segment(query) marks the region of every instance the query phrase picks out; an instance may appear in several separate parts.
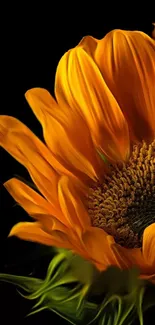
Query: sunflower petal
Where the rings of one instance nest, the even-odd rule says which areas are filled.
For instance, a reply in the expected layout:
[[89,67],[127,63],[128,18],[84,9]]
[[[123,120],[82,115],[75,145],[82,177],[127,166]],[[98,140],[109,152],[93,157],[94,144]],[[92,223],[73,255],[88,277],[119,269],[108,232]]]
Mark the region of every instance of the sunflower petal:
[[52,169],[52,163],[54,159],[48,149],[25,125],[18,120],[12,117],[6,116],[0,116],[0,145],[12,155],[15,159],[26,167],[29,172],[31,177],[36,185],[40,191],[53,206],[54,207],[58,205],[57,190],[58,176],[56,172]]
[[86,120],[90,129],[96,147],[106,155],[112,161],[123,161],[127,159],[129,155],[129,140],[128,127],[125,119],[114,97],[107,86],[97,66],[92,59],[81,47],[74,48],[76,49],[71,50],[64,55],[59,62],[56,75],[55,88],[56,97],[60,105],[64,105],[66,103],[71,107],[73,111],[78,111]]
[[15,178],[13,178],[4,183],[4,186],[7,190],[12,196],[15,200],[17,202],[21,205],[30,216],[32,216],[35,214],[51,214],[55,215],[56,211],[55,212],[56,209],[46,200],[40,195],[31,188],[21,181]]
[[116,265],[120,266],[115,254],[112,249],[113,243],[114,245],[114,240],[112,236],[106,234],[102,229],[94,227],[90,227],[83,233],[82,238],[83,243],[88,255],[88,259],[92,260],[100,270],[105,270],[108,266],[112,265]]
[[155,272],[155,223],[153,223],[144,230],[143,239],[143,253],[145,261],[154,268],[154,274]]
[[72,249],[72,245],[69,241],[67,237],[67,235],[60,231],[55,230],[50,232],[52,233],[50,234],[49,234],[42,229],[42,225],[38,222],[19,222],[12,228],[9,237],[12,236],[16,236],[19,238],[24,240],[29,241],[40,243],[45,245],[59,247],[65,248]]
[[[25,96],[28,102],[36,116],[42,125],[45,140],[49,148],[60,164],[64,166],[66,170],[68,170],[78,177],[86,175],[92,179],[96,179],[99,172],[99,166],[97,158],[97,154],[94,147],[89,131],[88,127],[79,114],[71,112],[67,106],[65,110],[64,109],[60,109],[58,105],[47,90],[40,88],[34,88],[26,92]],[[62,172],[59,169],[58,172]],[[58,167],[54,165],[55,168]]]
[[129,125],[130,136],[133,142],[138,142],[143,140],[150,141],[155,137],[155,60],[155,42],[148,36],[142,32],[134,31],[114,30],[107,34],[103,39],[99,41],[94,54],[94,59],[99,68],[108,87],[115,97]]
[[154,270],[154,274],[150,275],[147,274],[145,275],[146,274],[142,275],[144,274],[140,275],[140,278],[145,280],[145,279],[153,283],[154,285],[155,283],[155,272]]
[[140,248],[135,248],[131,249],[123,247],[118,244],[115,243],[112,248],[116,255],[122,269],[126,269],[134,267],[139,267],[140,270],[145,273],[146,272],[148,271],[148,267],[145,262]]
[[[60,205],[59,207],[54,206],[46,200],[43,197],[33,190],[28,186],[22,182],[15,178],[14,178],[4,183],[5,187],[15,200],[17,202],[23,207],[28,214],[36,219],[41,223],[48,226],[49,229],[53,229],[53,225],[57,224],[58,226],[59,224],[58,229],[61,230],[65,231],[64,225],[67,224],[65,217],[62,213],[60,209]],[[56,218],[53,217],[56,216]]]
[[54,230],[59,231],[60,231],[64,233],[69,235],[70,231],[72,234],[72,231],[68,228],[59,220],[55,217],[51,215],[47,214],[41,214],[37,213],[36,215],[35,213],[33,217],[37,220],[36,221],[40,222],[41,225],[43,230],[49,234],[52,234]]
[[81,47],[84,50],[93,58],[94,58],[94,54],[96,50],[99,40],[94,38],[95,37],[89,36],[85,36],[87,37],[83,37],[79,44],[78,43],[77,47]]
[[[67,228],[63,225],[67,224],[64,216],[60,210],[60,207],[55,207],[50,203],[47,201],[40,195],[28,186],[22,182],[15,178],[14,178],[4,183],[4,186],[12,196],[15,200],[15,201],[19,203],[31,217],[33,217],[41,223],[46,227],[51,230],[55,229],[63,231],[67,233]],[[56,216],[56,218],[53,217]]]
[[83,229],[84,229],[90,225],[90,218],[80,198],[74,188],[73,184],[68,177],[64,176],[63,176],[59,182],[58,187],[58,193],[60,205],[63,213],[68,223],[68,226],[74,229],[78,228]]

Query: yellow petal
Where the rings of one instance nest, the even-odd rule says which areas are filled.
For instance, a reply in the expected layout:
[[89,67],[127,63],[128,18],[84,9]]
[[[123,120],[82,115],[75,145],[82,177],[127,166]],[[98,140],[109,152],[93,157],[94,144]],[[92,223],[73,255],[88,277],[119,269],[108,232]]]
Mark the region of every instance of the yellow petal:
[[100,70],[107,85],[115,97],[129,125],[130,136],[133,142],[138,142],[144,139],[150,142],[155,136],[155,42],[148,36],[142,32],[132,31],[114,30],[106,35],[103,39],[99,41],[94,54],[94,59]]
[[[65,169],[77,176],[82,178],[86,175],[93,179],[97,179],[99,172],[99,166],[97,158],[97,154],[94,147],[89,131],[88,127],[84,121],[79,114],[72,112],[68,107],[64,108],[60,108],[47,90],[39,88],[33,88],[35,89],[28,90],[25,95],[28,102],[36,116],[42,125],[44,137],[47,144],[49,148],[59,163],[65,167]],[[53,165],[56,170],[57,166],[53,164]],[[58,169],[58,173],[62,171]]]
[[129,155],[129,140],[128,127],[125,119],[114,97],[107,86],[97,66],[92,59],[81,47],[74,48],[76,49],[71,50],[64,55],[59,62],[56,75],[55,88],[56,97],[60,105],[66,103],[71,107],[74,112],[77,111],[85,118],[89,127],[95,144],[98,150],[102,152],[112,161],[123,161],[127,159]]
[[84,205],[74,187],[73,184],[68,177],[64,176],[60,179],[58,186],[58,192],[60,205],[63,213],[68,223],[68,227],[71,227],[74,232],[74,228],[76,232],[77,228],[84,229],[90,225],[90,218],[84,206]]
[[9,236],[16,236],[21,239],[28,241],[36,242],[39,243],[50,246],[60,247],[65,248],[72,249],[72,245],[69,241],[67,237],[67,235],[60,231],[55,230],[49,234],[43,230],[41,224],[38,222],[21,222],[17,224],[11,229]]
[[26,167],[29,172],[31,177],[36,185],[40,191],[54,207],[58,205],[57,191],[58,176],[52,167],[52,163],[54,159],[48,149],[25,125],[16,119],[12,117],[6,116],[0,116],[0,145],[12,155],[15,159]]
[[154,274],[155,272],[155,223],[153,223],[144,230],[143,239],[143,252],[144,258],[147,263],[148,264],[154,268]]
[[114,245],[114,240],[112,236],[107,235],[102,229],[94,227],[90,227],[83,233],[82,238],[83,243],[89,257],[88,257],[92,262],[96,264],[96,265],[100,270],[104,270],[105,269],[109,266],[111,265],[115,265],[120,266],[114,253],[112,249],[113,243]]

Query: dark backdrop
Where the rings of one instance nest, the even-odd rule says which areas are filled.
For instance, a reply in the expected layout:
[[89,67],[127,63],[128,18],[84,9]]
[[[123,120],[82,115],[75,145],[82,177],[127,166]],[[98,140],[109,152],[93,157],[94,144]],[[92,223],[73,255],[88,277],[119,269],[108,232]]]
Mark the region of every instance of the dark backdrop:
[[[150,35],[152,30],[152,23],[151,10],[149,19],[145,16],[141,17],[139,12],[134,20],[132,13],[125,17],[124,21],[119,17],[124,15],[119,12],[119,16],[113,10],[113,16],[110,15],[109,9],[104,9],[104,14],[100,8],[90,15],[89,11],[77,13],[73,3],[70,11],[59,8],[54,10],[48,8],[38,14],[37,10],[32,13],[30,5],[22,8],[6,8],[4,15],[4,22],[1,34],[1,52],[2,56],[1,63],[1,100],[0,113],[13,116],[18,118],[28,126],[42,139],[42,133],[41,126],[34,116],[24,98],[24,93],[29,89],[33,87],[42,87],[48,89],[53,95],[54,83],[54,77],[57,64],[61,56],[70,48],[75,46],[81,39],[84,35],[91,35],[97,38],[102,38],[106,33],[115,28],[135,30],[141,30]],[[5,272],[17,274],[27,275],[35,270],[40,276],[44,276],[49,259],[47,255],[39,259],[40,246],[18,240],[14,238],[6,239],[9,231],[16,222],[27,218],[26,213],[19,207],[14,205],[14,201],[1,184],[16,174],[24,177],[29,180],[28,172],[6,152],[0,148],[0,222],[0,272]],[[31,310],[32,304],[20,297],[13,286],[6,284],[0,284],[0,324],[7,324],[10,322],[17,324],[53,324],[57,321],[61,324],[67,324],[56,316],[50,312],[43,312],[30,318],[24,318],[26,314]],[[151,324],[151,320],[147,318],[146,323]],[[33,261],[32,256],[35,252],[35,261]]]

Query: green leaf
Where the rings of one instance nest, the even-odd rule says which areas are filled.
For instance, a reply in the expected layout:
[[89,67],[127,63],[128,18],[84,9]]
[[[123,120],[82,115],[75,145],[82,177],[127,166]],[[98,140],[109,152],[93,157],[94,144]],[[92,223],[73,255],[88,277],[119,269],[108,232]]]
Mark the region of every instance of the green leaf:
[[92,283],[97,272],[93,264],[92,264],[86,260],[85,261],[82,257],[75,255],[70,259],[69,265],[72,271],[72,272],[77,279],[79,281],[83,284],[92,284]]
[[43,281],[39,279],[31,277],[18,276],[14,275],[6,274],[0,274],[0,280],[6,282],[13,284],[23,289],[27,292],[32,292],[38,290],[42,285]]
[[[85,324],[86,325],[96,324],[103,325],[131,325],[135,317],[138,316],[140,325],[143,325],[143,311],[146,310],[155,303],[155,287],[147,282],[139,279],[139,273],[137,269],[125,270],[121,270],[115,267],[109,267],[105,272],[100,272],[89,262],[67,250],[55,250],[56,254],[52,259],[49,265],[45,279],[41,280],[36,278],[26,277],[4,274],[0,274],[0,280],[12,283],[25,290],[29,295],[24,298],[36,300],[35,304],[32,311],[29,315],[39,312],[44,309],[48,309],[53,311],[72,324],[79,325]],[[100,301],[97,304],[96,300]]]

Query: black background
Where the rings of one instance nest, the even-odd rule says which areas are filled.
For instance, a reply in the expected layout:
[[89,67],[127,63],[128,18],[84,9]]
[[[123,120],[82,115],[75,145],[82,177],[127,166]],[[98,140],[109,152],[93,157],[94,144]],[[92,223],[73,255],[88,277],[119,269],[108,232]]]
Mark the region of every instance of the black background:
[[[28,126],[42,139],[42,131],[39,123],[34,116],[24,98],[24,93],[29,89],[33,87],[42,87],[48,89],[53,95],[54,85],[54,77],[57,64],[61,56],[70,48],[74,47],[81,39],[84,35],[91,35],[97,38],[101,38],[109,31],[116,28],[134,30],[141,30],[150,35],[152,30],[152,23],[155,19],[152,14],[153,10],[152,5],[147,11],[149,15],[139,12],[133,18],[134,8],[128,13],[129,3],[124,4],[122,8],[114,10],[112,3],[109,8],[97,7],[96,10],[91,5],[92,13],[86,5],[85,13],[82,6],[80,7],[73,3],[71,7],[66,8],[58,4],[56,9],[51,2],[51,7],[45,7],[38,11],[38,4],[32,9],[31,4],[23,3],[23,7],[16,6],[18,8],[8,6],[1,14],[2,18],[1,41],[1,97],[0,114],[10,115],[18,118]],[[43,257],[39,260],[39,246],[12,238],[7,240],[8,232],[15,223],[22,220],[27,220],[26,213],[19,207],[14,207],[14,201],[3,187],[2,184],[16,174],[25,177],[28,181],[29,177],[27,171],[6,152],[0,148],[0,241],[0,272],[12,273],[16,274],[27,275],[35,270],[40,276],[44,276],[48,261],[48,257]],[[32,304],[19,296],[16,290],[13,286],[6,284],[0,284],[0,324],[7,324],[11,322],[17,324],[54,324],[58,321],[61,324],[68,324],[50,312],[43,312],[29,318],[24,317],[30,310]],[[154,311],[148,313],[145,319],[145,324],[151,324],[151,316],[153,319]],[[35,251],[35,261],[33,261],[31,256]],[[122,13],[123,8],[125,13]]]

